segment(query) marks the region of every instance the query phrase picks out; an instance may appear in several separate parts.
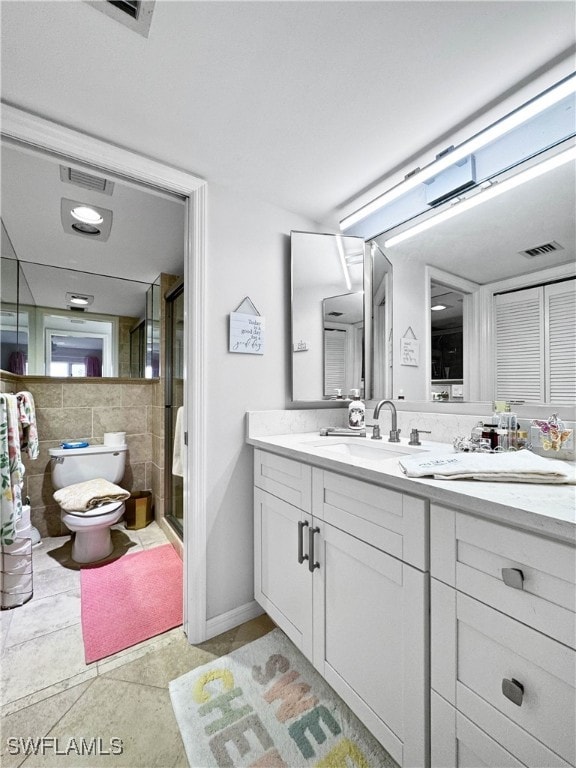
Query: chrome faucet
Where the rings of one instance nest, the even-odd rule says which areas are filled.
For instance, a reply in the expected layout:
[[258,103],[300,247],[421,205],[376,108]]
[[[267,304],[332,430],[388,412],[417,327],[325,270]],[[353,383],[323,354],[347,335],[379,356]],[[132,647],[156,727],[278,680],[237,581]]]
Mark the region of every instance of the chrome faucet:
[[[374,410],[373,419],[378,420],[380,412],[382,405],[388,405],[391,410],[391,414],[392,418],[391,423],[391,428],[389,434],[389,442],[399,443],[400,439],[399,435],[401,430],[397,429],[397,413],[395,405],[390,400],[380,400],[377,404]],[[373,435],[374,440],[379,438]]]

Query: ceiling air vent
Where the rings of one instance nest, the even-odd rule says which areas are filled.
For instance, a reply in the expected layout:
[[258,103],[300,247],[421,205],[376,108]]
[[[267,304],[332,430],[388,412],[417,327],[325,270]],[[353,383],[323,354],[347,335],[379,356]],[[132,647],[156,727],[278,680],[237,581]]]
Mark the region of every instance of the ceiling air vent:
[[114,183],[108,180],[71,167],[60,166],[60,175],[61,181],[80,187],[108,195],[112,195]]
[[148,38],[154,6],[154,0],[84,0],[92,7],[126,26],[144,37]]
[[547,243],[519,252],[523,256],[529,259],[541,256],[559,250],[563,250],[563,246],[555,241]]
[[137,19],[141,8],[141,0],[107,0],[111,5],[117,8],[123,12],[129,15],[132,19]]

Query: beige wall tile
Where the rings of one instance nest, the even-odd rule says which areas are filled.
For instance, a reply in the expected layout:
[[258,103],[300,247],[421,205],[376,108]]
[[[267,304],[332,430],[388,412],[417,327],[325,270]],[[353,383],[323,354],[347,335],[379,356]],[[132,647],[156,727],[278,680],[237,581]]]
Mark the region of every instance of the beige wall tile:
[[53,497],[54,489],[51,480],[51,475],[48,473],[40,475],[33,475],[28,477],[28,494],[33,508],[46,506],[50,506],[55,504]]
[[121,388],[122,392],[121,404],[124,406],[143,406],[152,405],[154,398],[154,384],[123,384]]
[[71,383],[73,382],[63,384],[63,389],[64,407],[85,406],[95,407],[106,406],[118,406],[122,404],[122,386],[118,384],[114,384],[100,381],[92,383],[83,382]]
[[128,434],[140,434],[148,432],[146,409],[135,407],[111,407],[109,408],[94,408],[94,436],[102,437],[105,432],[124,431]]
[[92,437],[92,409],[75,407],[73,408],[36,408],[39,439],[44,440],[87,439]]
[[26,388],[32,393],[34,400],[36,409],[41,408],[59,408],[63,407],[63,386],[61,382],[37,382],[31,381]]
[[139,463],[128,466],[122,480],[119,484],[128,491],[147,490],[146,481],[146,463]]
[[128,455],[128,459],[131,464],[150,461],[152,458],[152,436],[148,433],[137,435],[127,435]]
[[59,506],[49,506],[45,507],[36,507],[31,510],[31,521],[33,526],[37,528],[40,534],[43,538],[48,537],[59,536],[67,530],[61,521],[61,512]]

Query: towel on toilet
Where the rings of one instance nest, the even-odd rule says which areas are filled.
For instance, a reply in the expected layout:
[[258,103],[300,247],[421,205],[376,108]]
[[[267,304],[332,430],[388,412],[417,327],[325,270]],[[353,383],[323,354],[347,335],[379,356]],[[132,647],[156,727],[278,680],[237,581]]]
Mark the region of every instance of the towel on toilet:
[[85,512],[109,502],[127,500],[130,496],[130,492],[103,478],[94,479],[70,485],[55,492],[52,496],[64,511],[73,512]]

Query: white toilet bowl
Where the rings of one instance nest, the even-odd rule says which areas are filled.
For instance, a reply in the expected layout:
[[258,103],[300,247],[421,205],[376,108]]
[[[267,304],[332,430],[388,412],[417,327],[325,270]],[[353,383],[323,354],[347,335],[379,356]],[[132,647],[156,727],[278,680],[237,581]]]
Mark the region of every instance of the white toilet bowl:
[[87,563],[96,562],[109,556],[113,550],[110,530],[112,525],[118,522],[124,513],[125,507],[123,502],[114,501],[95,508],[86,512],[73,512],[61,510],[61,519],[70,531],[75,533],[72,548],[72,559],[78,563]]

